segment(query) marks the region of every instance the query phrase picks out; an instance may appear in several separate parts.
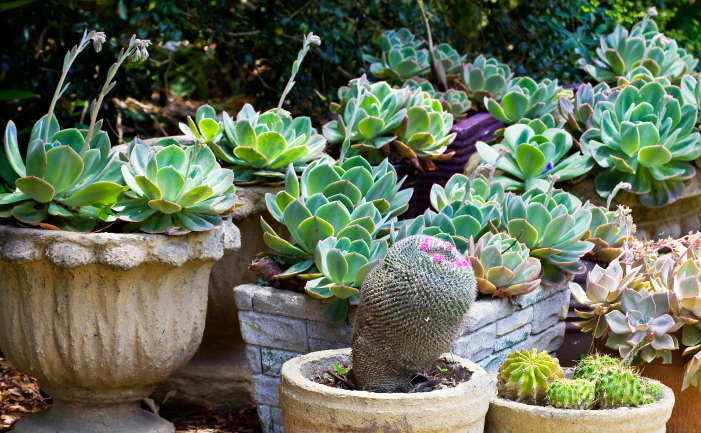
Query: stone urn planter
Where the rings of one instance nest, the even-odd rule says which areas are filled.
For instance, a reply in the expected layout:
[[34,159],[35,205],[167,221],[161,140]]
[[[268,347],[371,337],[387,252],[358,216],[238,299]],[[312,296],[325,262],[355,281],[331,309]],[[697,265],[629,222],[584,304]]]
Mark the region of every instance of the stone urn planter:
[[444,161],[435,161],[435,170],[425,172],[418,179],[414,194],[416,201],[415,215],[420,215],[431,206],[429,198],[433,184],[444,186],[455,173],[463,173],[465,166],[469,159],[476,151],[476,141],[492,141],[494,132],[503,127],[502,123],[493,118],[489,113],[475,113],[454,125],[451,131],[457,133],[455,141],[448,146],[446,152],[456,152],[453,157]]
[[[341,323],[328,322],[325,317],[325,304],[304,294],[246,283],[234,289],[243,339],[246,343],[246,354],[252,375],[254,398],[264,433],[282,433],[282,417],[278,389],[282,365],[294,357],[312,352],[349,347],[351,331],[355,310],[351,309],[347,320]],[[483,298],[472,304],[461,336],[454,342],[451,353],[474,362],[490,373],[496,373],[500,365],[512,351],[533,347],[553,353],[561,346],[564,337],[566,316],[570,298],[568,285],[549,288],[540,286],[530,293],[519,297],[516,305],[508,299],[492,298]]]
[[484,370],[472,362],[450,354],[444,354],[441,359],[448,362],[457,362],[472,373],[471,378],[453,388],[421,393],[377,393],[336,389],[310,380],[314,375],[322,373],[337,364],[351,365],[350,348],[312,353],[292,359],[284,364],[281,371],[280,394],[284,427],[286,433],[369,432],[431,432],[482,433],[491,393],[490,379]]
[[675,401],[674,394],[671,389],[664,387],[664,397],[656,402],[634,408],[622,408],[610,410],[573,410],[524,404],[495,396],[491,398],[489,411],[487,415],[485,433],[539,433],[543,432],[552,433],[664,433],[666,429],[666,422],[670,417]]
[[198,348],[204,331],[209,275],[214,262],[240,246],[239,230],[227,221],[222,229],[179,236],[98,233],[88,234],[0,226],[0,347],[10,362],[23,372],[36,378],[41,388],[53,398],[54,404],[50,409],[29,415],[16,424],[14,432],[89,433],[175,432],[173,425],[157,416],[140,408],[140,401],[151,393],[158,383],[186,364]]

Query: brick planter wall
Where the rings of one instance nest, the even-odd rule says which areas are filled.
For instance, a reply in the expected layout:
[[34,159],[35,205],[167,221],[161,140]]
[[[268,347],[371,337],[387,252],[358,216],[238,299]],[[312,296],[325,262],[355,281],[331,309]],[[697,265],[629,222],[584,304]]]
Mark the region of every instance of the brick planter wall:
[[[283,433],[282,414],[278,401],[279,374],[283,363],[296,356],[310,352],[350,346],[350,335],[354,314],[352,309],[347,320],[341,323],[333,323],[326,320],[324,313],[326,305],[303,294],[250,284],[244,284],[233,289],[238,309],[242,336],[246,344],[246,354],[252,374],[255,401],[264,433]],[[517,301],[520,306],[516,306],[508,299],[480,299],[471,308],[463,329],[463,335],[456,340],[451,351],[457,355],[474,361],[490,373],[498,371],[499,365],[511,353],[522,348],[544,350],[554,353],[562,343],[565,330],[565,319],[569,305],[570,293],[566,285],[547,289],[541,286],[529,294],[521,297]]]

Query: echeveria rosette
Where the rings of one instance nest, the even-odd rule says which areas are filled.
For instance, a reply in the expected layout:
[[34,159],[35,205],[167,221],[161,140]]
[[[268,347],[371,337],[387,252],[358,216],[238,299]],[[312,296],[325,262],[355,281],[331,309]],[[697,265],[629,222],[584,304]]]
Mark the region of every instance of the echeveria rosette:
[[43,227],[82,232],[91,232],[100,220],[110,222],[115,220],[110,208],[124,195],[124,182],[120,173],[120,166],[124,164],[117,153],[110,153],[110,139],[105,131],[98,131],[86,146],[85,140],[88,130],[68,129],[61,130],[54,118],[49,127],[49,142],[44,143],[41,137],[44,132],[42,119],[34,125],[24,158],[20,152],[15,124],[9,120],[5,133],[5,144],[4,151],[7,163],[14,173],[16,189],[12,193],[0,194],[0,218],[14,218],[22,223]]
[[470,244],[467,254],[467,258],[470,262],[475,273],[479,293],[496,297],[511,297],[530,293],[542,282],[538,277],[541,270],[540,260],[529,256],[529,249],[517,240],[504,233],[486,233],[475,243],[474,238],[470,238]]
[[316,249],[314,257],[315,264],[322,276],[311,280],[306,283],[305,290],[311,297],[329,302],[326,312],[327,319],[334,322],[342,322],[347,316],[349,305],[357,305],[359,298],[359,291],[367,275],[370,271],[387,252],[388,246],[387,240],[373,240],[370,232],[364,227],[356,223],[348,225],[335,236],[330,237],[318,243]]
[[485,107],[494,118],[508,125],[517,123],[523,119],[533,119],[542,117],[552,113],[557,109],[558,101],[561,96],[571,96],[572,91],[567,91],[558,85],[558,80],[543,79],[539,84],[529,77],[521,77],[510,82],[508,86],[502,95],[501,102],[491,97],[485,96],[484,101]]
[[682,104],[679,88],[672,86],[666,88],[658,82],[651,82],[643,85],[640,89],[633,85],[627,86],[618,96],[615,102],[605,101],[598,103],[591,118],[593,126],[582,135],[580,142],[583,153],[590,154],[603,170],[596,176],[595,186],[600,196],[607,198],[619,183],[626,182],[633,185],[629,192],[636,194],[642,204],[649,207],[662,207],[680,199],[684,189],[683,181],[694,177],[696,172],[691,162],[701,155],[700,135],[694,128],[698,110],[692,105]]
[[467,56],[465,55],[461,56],[453,47],[446,43],[442,43],[434,47],[434,57],[442,64],[446,74],[451,75],[456,75],[460,73],[464,62]]
[[195,121],[188,115],[188,124],[179,123],[180,130],[187,136],[198,142],[210,143],[214,144],[222,140],[223,132],[223,126],[221,121],[217,120],[215,110],[207,104],[197,108]]
[[[399,89],[394,89],[385,82],[379,82],[367,86],[365,95],[357,111],[355,122],[351,134],[351,152],[347,155],[351,157],[353,152],[366,154],[371,163],[378,164],[386,157],[381,149],[396,139],[396,133],[406,115],[412,96],[412,90],[407,88]],[[357,105],[358,98],[356,80],[352,80],[350,87],[343,87],[339,89],[340,104],[332,106],[336,119],[324,125],[323,130],[324,135],[330,144],[339,144],[344,141],[346,133],[346,127],[350,122]]]
[[692,75],[686,75],[682,77],[680,88],[681,87],[682,96],[685,103],[695,106],[698,110],[697,117],[697,123],[701,115],[701,80]]
[[445,111],[453,115],[455,120],[461,120],[465,118],[469,109],[471,108],[471,103],[466,92],[454,89],[450,89],[445,92],[438,94],[436,99],[440,101]]
[[566,128],[578,137],[587,129],[591,126],[590,119],[595,107],[598,102],[609,100],[618,92],[613,92],[608,84],[604,82],[593,87],[590,83],[580,85],[575,94],[573,100],[565,96],[559,97],[558,106],[560,115],[567,121]]
[[534,188],[519,196],[509,192],[505,197],[502,209],[502,226],[506,228],[507,233],[530,249],[530,256],[540,260],[542,267],[541,279],[544,284],[553,285],[563,285],[569,276],[585,272],[586,268],[580,261],[581,257],[593,249],[594,244],[582,240],[590,225],[592,216],[590,210],[583,206],[577,198],[563,191],[550,189],[546,192],[538,188]]
[[308,163],[318,158],[322,155],[326,140],[312,126],[309,117],[298,117],[293,119],[286,113],[278,113],[278,109],[272,109],[262,114],[258,113],[250,104],[246,104],[234,120],[226,112],[222,113],[225,138],[217,142],[211,140],[207,142],[216,157],[233,169],[237,183],[249,184],[265,181],[283,181],[288,164],[292,163],[297,172],[302,172]]
[[379,46],[382,51],[389,51],[394,46],[409,46],[419,50],[424,43],[423,39],[417,38],[408,28],[402,28],[384,31],[380,38]]
[[621,215],[616,211],[609,211],[602,207],[594,206],[589,204],[592,214],[592,219],[589,230],[583,238],[595,245],[593,252],[599,261],[606,263],[611,262],[620,256],[624,250],[623,248],[627,235],[625,224],[625,216]]
[[314,269],[314,257],[318,243],[339,234],[346,227],[356,224],[368,231],[373,239],[382,237],[396,218],[407,210],[413,189],[399,190],[404,180],[397,181],[396,170],[385,160],[374,169],[362,156],[356,156],[339,163],[332,163],[326,158],[311,163],[298,180],[292,168],[288,168],[284,190],[276,194],[266,194],[266,206],[273,218],[287,227],[296,243],[292,244],[279,235],[261,218],[265,243],[274,251],[274,255],[282,257],[289,266],[279,277],[284,278],[300,275],[318,277],[318,269]]
[[488,58],[483,55],[479,55],[473,62],[464,65],[459,81],[468,93],[470,99],[473,105],[481,108],[485,108],[485,100],[492,99],[497,102],[501,101],[502,96],[506,93],[507,86],[513,78],[513,74],[508,65],[501,63],[494,58]]
[[476,199],[484,203],[490,201],[494,202],[498,204],[502,203],[504,198],[504,188],[502,184],[491,180],[483,176],[477,176],[473,179],[461,174],[454,174],[448,181],[445,186],[434,184],[431,189],[430,196],[430,201],[433,208],[436,212],[441,212],[443,208],[456,202],[462,203],[463,202],[474,203]]
[[374,76],[381,80],[386,80],[392,84],[399,85],[404,81],[412,78],[424,76],[430,72],[429,53],[427,49],[418,49],[413,46],[408,44],[403,46],[397,45],[392,45],[388,51],[383,50],[380,58],[376,57],[364,55],[366,61],[371,62],[370,71]]
[[[482,160],[502,170],[510,176],[495,176],[495,180],[503,184],[506,190],[517,191],[523,191],[538,187],[546,190],[549,186],[548,175],[559,175],[559,181],[569,180],[582,175],[590,171],[594,165],[593,159],[589,156],[577,152],[568,156],[573,146],[573,138],[567,131],[556,128],[547,129],[540,134],[536,133],[530,126],[522,124],[516,124],[508,127],[504,130],[504,138],[502,142],[491,146],[481,141],[477,142],[476,147]],[[509,150],[506,154],[500,157],[502,149]]]
[[586,290],[583,290],[579,284],[570,281],[569,286],[572,294],[578,302],[588,307],[591,311],[582,311],[576,310],[576,314],[585,321],[574,324],[582,329],[582,332],[593,333],[595,338],[600,338],[609,330],[608,325],[604,317],[611,309],[613,305],[619,303],[625,289],[636,279],[642,266],[631,268],[621,266],[619,259],[613,259],[605,269],[597,265],[587,274],[586,283]]
[[412,96],[410,104],[405,117],[396,133],[396,139],[392,143],[400,155],[414,161],[417,165],[419,160],[425,161],[425,164],[431,166],[430,161],[447,159],[453,156],[454,152],[445,153],[447,148],[455,139],[458,133],[451,132],[454,119],[450,112],[445,111],[440,101],[432,98],[428,93],[416,90]]
[[236,198],[232,170],[221,168],[211,150],[207,146],[194,145],[184,149],[173,143],[157,150],[138,143],[131,143],[128,153],[129,162],[121,168],[122,175],[130,189],[123,200],[115,206],[118,219],[129,222],[129,229],[152,233],[184,234],[193,231],[207,231],[223,226],[222,214],[228,213],[235,207]]
[[666,361],[671,362],[671,351],[679,348],[678,342],[675,336],[671,334],[680,329],[683,324],[682,320],[675,320],[670,314],[670,292],[656,293],[638,292],[631,289],[625,289],[619,310],[610,311],[605,317],[608,325],[612,333],[608,338],[606,345],[610,348],[619,351],[621,357],[625,357],[633,348],[645,338],[652,334],[651,342],[640,350],[638,357],[648,363],[660,355]]

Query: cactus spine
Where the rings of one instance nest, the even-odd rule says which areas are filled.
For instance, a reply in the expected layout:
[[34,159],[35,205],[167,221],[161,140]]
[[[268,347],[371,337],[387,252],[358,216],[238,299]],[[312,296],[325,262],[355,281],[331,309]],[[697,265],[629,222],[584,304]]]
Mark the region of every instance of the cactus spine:
[[501,365],[498,377],[497,389],[500,397],[536,405],[545,402],[546,394],[550,384],[555,380],[564,377],[564,373],[557,359],[551,357],[544,351],[539,354],[535,348],[530,352],[523,349],[509,355],[505,362]]
[[583,410],[592,409],[595,398],[595,384],[589,380],[583,379],[559,379],[552,382],[547,392],[547,403],[552,406],[557,408]]

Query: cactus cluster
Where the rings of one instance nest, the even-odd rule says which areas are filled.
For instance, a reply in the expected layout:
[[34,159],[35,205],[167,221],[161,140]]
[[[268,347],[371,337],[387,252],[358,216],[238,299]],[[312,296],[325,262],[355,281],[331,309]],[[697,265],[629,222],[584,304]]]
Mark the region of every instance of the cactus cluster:
[[498,393],[500,397],[534,405],[549,405],[557,408],[577,410],[600,409],[614,409],[620,407],[635,407],[660,400],[664,394],[664,389],[659,382],[642,380],[634,369],[628,366],[629,358],[623,361],[604,355],[590,355],[578,363],[571,378],[566,379],[557,359],[550,356],[545,352],[538,353],[535,348],[529,353],[525,348],[508,356],[500,368],[497,385]]
[[476,285],[471,266],[452,244],[436,237],[417,235],[402,240],[393,245],[379,264],[370,271],[363,284],[354,323],[351,340],[355,378],[359,389],[392,392],[399,386],[407,384],[416,373],[424,370],[443,353],[449,350],[450,346],[459,333],[466,314],[476,295]]

